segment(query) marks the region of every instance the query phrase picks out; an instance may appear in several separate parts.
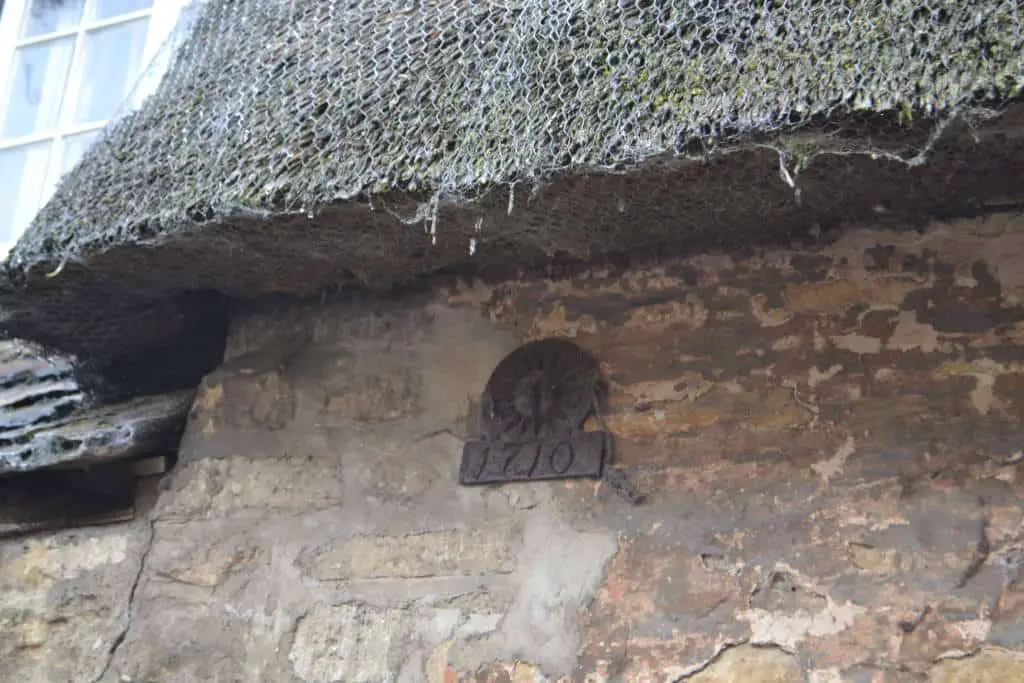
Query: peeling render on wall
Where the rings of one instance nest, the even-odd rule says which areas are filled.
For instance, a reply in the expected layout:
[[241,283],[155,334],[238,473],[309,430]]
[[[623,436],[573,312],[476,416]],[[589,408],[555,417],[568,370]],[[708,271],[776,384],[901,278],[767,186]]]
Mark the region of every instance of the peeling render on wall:
[[[933,227],[917,235],[864,228],[816,250],[776,251],[745,257],[711,255],[624,270],[597,270],[562,280],[454,283],[399,301],[269,304],[234,318],[224,364],[200,386],[176,468],[140,501],[140,520],[130,525],[41,536],[0,546],[0,680],[48,681],[483,682],[964,683],[1024,680],[1024,487],[1017,471],[1024,460],[1024,217],[1008,215]],[[455,484],[462,439],[473,430],[474,400],[495,364],[522,340],[549,335],[568,335],[600,359],[612,389],[608,425],[618,438],[617,462],[650,494],[644,506],[631,507],[596,481],[463,488]]]

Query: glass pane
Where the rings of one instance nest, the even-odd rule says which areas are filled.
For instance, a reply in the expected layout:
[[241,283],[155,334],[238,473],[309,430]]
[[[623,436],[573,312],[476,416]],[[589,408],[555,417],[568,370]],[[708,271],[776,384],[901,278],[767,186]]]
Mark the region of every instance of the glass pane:
[[14,72],[7,100],[7,109],[1,135],[7,138],[43,132],[51,129],[56,125],[68,74],[73,48],[74,38],[70,37],[17,49],[14,64]]
[[137,11],[151,8],[153,4],[153,0],[96,0],[94,11],[94,19],[101,20]]
[[168,36],[160,45],[152,59],[146,66],[139,79],[135,81],[128,96],[135,107],[141,106],[156,90],[169,70],[172,59],[187,38],[197,18],[202,0],[189,0],[179,11],[178,17]]
[[70,172],[82,157],[87,149],[99,137],[99,131],[95,131],[66,138],[63,142],[64,146],[62,157],[60,175]]
[[0,150],[0,243],[16,239],[35,216],[37,212],[44,183],[47,163],[49,155],[50,142]]
[[52,32],[76,27],[80,21],[82,16],[85,0],[31,0],[29,7],[25,14],[25,18],[22,30],[22,37],[33,37]]
[[174,31],[180,35],[177,41],[181,42],[191,30],[199,14],[203,0],[189,0],[180,10],[178,19],[175,26]]
[[85,57],[81,86],[75,111],[75,121],[79,123],[102,121],[110,118],[119,108],[140,73],[142,56],[148,30],[148,19],[142,19],[91,32],[86,36]]

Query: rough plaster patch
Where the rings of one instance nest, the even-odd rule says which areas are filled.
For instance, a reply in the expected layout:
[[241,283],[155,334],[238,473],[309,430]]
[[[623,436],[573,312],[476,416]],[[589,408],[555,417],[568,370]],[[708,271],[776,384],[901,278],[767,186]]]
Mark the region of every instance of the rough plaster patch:
[[41,541],[35,540],[30,541],[25,552],[3,572],[12,577],[18,577],[30,582],[37,581],[71,580],[76,578],[82,574],[109,565],[122,562],[127,558],[128,539],[127,535],[119,534],[84,538],[76,536],[66,539],[50,537]]
[[746,317],[746,313],[742,311],[730,310],[722,310],[714,313],[712,317],[713,320],[726,322],[739,319]]
[[813,670],[808,673],[807,683],[843,683],[843,678],[838,668],[832,668],[828,669],[823,669]]
[[854,542],[849,544],[849,549],[852,561],[855,566],[865,571],[879,574],[883,574],[898,571],[911,571],[922,568],[915,564],[915,556],[906,554],[892,548],[877,548]]
[[907,351],[918,349],[925,353],[931,353],[939,349],[939,341],[938,332],[930,325],[918,323],[916,311],[900,311],[896,326],[887,344],[888,348],[901,351]]
[[250,630],[244,645],[246,655],[244,661],[248,676],[247,680],[258,681],[272,664],[276,664],[281,654],[280,645],[295,626],[295,615],[278,605],[272,609],[258,609],[250,610],[248,616]]
[[956,275],[954,278],[954,285],[957,287],[970,288],[974,288],[978,286],[978,280],[974,277],[963,275]]
[[802,670],[795,657],[774,647],[757,647],[749,645],[741,645],[726,649],[704,668],[690,675],[685,675],[675,680],[684,680],[690,683],[735,683],[741,681],[745,683],[802,683],[804,679]]
[[881,339],[858,334],[835,335],[831,339],[836,348],[859,354],[876,354],[880,352],[882,347]]
[[643,306],[634,309],[624,325],[625,328],[639,328],[651,332],[663,331],[675,325],[682,325],[690,329],[696,329],[701,327],[706,323],[709,316],[709,312],[703,301],[698,297],[692,294],[687,294],[684,301],[673,301],[668,303]]
[[772,349],[777,352],[797,350],[802,344],[802,340],[800,336],[796,335],[788,335],[775,340],[772,344]]
[[970,398],[972,405],[979,414],[984,415],[990,411],[994,401],[994,394],[995,376],[984,374],[976,374],[974,377],[976,381],[975,386],[970,393]]
[[598,332],[598,324],[594,317],[589,315],[582,315],[575,320],[569,320],[566,308],[561,303],[557,303],[549,314],[537,316],[531,331],[531,337],[540,337],[557,336],[576,337],[581,331],[593,334]]
[[938,367],[934,373],[938,376],[970,376],[974,378],[976,383],[969,396],[972,406],[981,415],[985,415],[994,407],[996,400],[994,393],[995,380],[1002,374],[1020,372],[1024,369],[1024,365],[1017,363],[1002,363],[989,359],[979,359],[971,362],[957,361],[945,363]]
[[209,413],[215,411],[220,404],[224,396],[224,388],[222,382],[211,380],[207,380],[201,387],[194,402],[196,407],[201,409]]
[[224,388],[221,382],[207,378],[199,388],[191,412],[191,419],[201,420],[200,431],[204,434],[213,434],[216,430],[214,417],[224,396]]
[[874,372],[874,379],[879,382],[890,382],[897,378],[897,373],[891,368],[880,368]]
[[821,478],[823,484],[827,484],[832,477],[842,473],[844,466],[848,459],[856,451],[856,442],[852,435],[847,437],[846,441],[839,447],[834,455],[830,458],[820,462],[811,465],[811,469],[817,473]]
[[815,366],[811,367],[808,374],[808,385],[813,388],[839,374],[845,368],[840,364],[834,364],[822,372]]
[[31,650],[44,646],[48,639],[50,630],[47,620],[36,616],[28,617],[19,615],[11,617],[0,616],[0,626],[3,630],[4,636],[4,646],[8,648],[13,646],[14,649]]
[[975,619],[953,623],[954,627],[965,640],[975,640],[981,642],[985,641],[993,623],[988,619]]
[[460,617],[459,611],[451,609],[417,610],[378,608],[360,604],[321,605],[299,620],[289,655],[295,674],[308,683],[333,683],[337,681],[370,682],[395,680],[394,674],[408,658],[407,644],[412,640],[424,641],[430,648],[450,638]]
[[603,576],[605,564],[618,549],[614,533],[577,532],[558,517],[542,510],[531,514],[526,524],[518,570],[520,585],[518,593],[498,632],[479,641],[460,645],[453,654],[453,662],[460,671],[472,671],[491,661],[531,661],[548,675],[569,675],[574,668],[579,645],[578,610],[595,592]]
[[785,295],[788,307],[793,312],[815,314],[841,314],[858,303],[869,303],[873,305],[892,306],[901,304],[908,293],[920,285],[906,280],[850,278],[817,283],[791,285],[786,288]]
[[762,327],[772,328],[780,326],[788,322],[792,319],[792,314],[788,311],[784,309],[772,309],[768,308],[767,297],[761,294],[750,297],[752,315]]
[[[166,568],[158,571],[159,575],[180,583],[210,588],[220,585],[228,575],[238,572],[249,572],[265,553],[259,546],[242,544],[231,546],[223,546],[219,544],[207,543],[200,545],[170,546],[178,551],[161,563],[157,559],[151,560],[150,565],[155,567],[164,564]],[[168,545],[161,544],[164,549]]]
[[[664,268],[657,267],[634,270],[623,274],[616,279],[610,280],[612,272],[596,268],[584,277],[587,281],[583,289],[587,297],[622,296],[627,298],[652,292],[659,292],[668,290],[679,291],[688,285],[680,278],[666,275]],[[547,279],[542,281],[545,292],[557,296],[579,296],[581,292],[578,282],[570,279],[556,280]]]
[[[339,377],[336,381],[328,381],[324,389],[324,397],[317,419],[320,424],[344,424],[350,420],[371,422],[392,420],[414,414],[420,410],[420,384],[412,367],[396,368],[385,367],[391,363],[400,364],[393,358],[385,358],[369,352],[357,354],[357,359],[347,371],[347,375],[335,374],[324,368],[324,374],[333,379]],[[254,418],[258,412],[254,405]]]
[[459,419],[468,413],[471,398],[480,394],[492,370],[514,346],[512,335],[499,330],[471,310],[453,310],[432,306],[436,339],[432,343],[421,345],[423,407],[430,415],[449,420]]
[[751,631],[751,644],[775,644],[790,651],[809,637],[819,637],[837,634],[851,627],[856,617],[867,612],[866,609],[849,601],[839,605],[829,599],[826,607],[817,612],[798,610],[791,614],[779,614],[761,609],[744,610],[737,613],[738,618],[749,623]]
[[405,611],[394,609],[369,611],[361,606],[347,604],[337,606],[317,605],[312,612],[300,620],[289,656],[296,674],[302,679],[311,683],[330,683],[341,680],[364,681],[381,681],[391,679],[390,655],[392,642],[401,640],[407,627]]
[[812,332],[811,346],[815,352],[820,353],[826,350],[828,344],[828,340],[821,332],[817,323],[815,323]]
[[5,626],[6,622],[3,613],[34,612],[46,612],[49,593],[49,585],[42,588],[31,589],[23,585],[21,587],[11,590],[0,591],[0,627]]
[[453,287],[441,287],[439,293],[442,299],[450,306],[458,306],[463,305],[478,309],[485,305],[494,295],[494,288],[479,280],[475,279],[469,282],[459,279]]
[[920,254],[926,249],[935,252],[939,259],[956,264],[962,269],[967,269],[974,262],[980,260],[986,263],[1003,286],[1008,289],[1024,286],[1024,226],[1019,213],[1002,213],[989,217],[932,224],[926,233],[919,235],[874,229],[851,230],[837,243],[824,252],[836,258],[842,255],[861,260],[865,251],[879,244],[896,247],[900,252]]
[[984,261],[992,270],[994,275],[1005,287],[1012,288],[1024,284],[1024,237],[1020,213],[1008,213],[983,218],[936,223],[929,231],[914,241],[918,249],[930,248],[938,252],[942,258],[953,261],[963,268],[978,260]]
[[[998,240],[986,239],[978,239],[979,251],[980,258],[991,266],[994,275],[1004,287],[1010,289],[1024,286],[1024,233],[1019,228],[1015,231],[1001,234]],[[1018,216],[1018,227],[1020,221]]]
[[512,683],[543,683],[548,680],[545,676],[538,671],[537,667],[530,663],[524,662],[517,662],[513,665],[512,674]]
[[459,626],[455,635],[457,639],[463,639],[488,633],[495,631],[499,626],[503,617],[502,613],[489,613],[485,614],[470,614],[462,625]]
[[698,378],[689,378],[683,378],[655,381],[639,382],[622,387],[623,391],[638,401],[649,402],[679,401],[680,400],[693,401],[706,394],[714,387],[714,383]]
[[1024,654],[1010,651],[991,649],[972,656],[941,661],[932,668],[929,678],[930,683],[1018,683],[1024,679]]
[[431,653],[425,665],[426,675],[428,683],[446,683],[448,671],[452,671],[448,665],[449,652],[454,644],[454,640],[448,640],[443,643]]

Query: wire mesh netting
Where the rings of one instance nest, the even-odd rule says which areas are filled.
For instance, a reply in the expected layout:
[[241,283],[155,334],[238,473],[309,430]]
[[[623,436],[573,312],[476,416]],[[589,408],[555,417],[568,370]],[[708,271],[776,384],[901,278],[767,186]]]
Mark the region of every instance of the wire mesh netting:
[[307,0],[210,0],[161,86],[140,112],[121,119],[61,187],[13,258],[143,237],[234,210],[314,212],[323,204],[397,190],[423,192],[434,198],[466,199],[491,184],[545,179],[559,172],[634,165],[654,156],[681,151],[695,141],[714,146],[844,111],[947,112],[975,101],[1017,96],[1024,82],[1024,37],[1019,3],[1014,0],[964,2],[893,0],[774,0],[727,2],[715,0],[384,0],[372,2]]
[[1016,0],[863,0],[375,0],[205,0],[192,23],[167,45],[168,72],[143,80],[150,95],[140,110],[123,114],[66,178],[6,261],[2,329],[77,353],[98,353],[156,343],[177,324],[178,294],[209,289],[241,297],[277,293],[308,295],[345,283],[376,287],[469,263],[478,268],[512,265],[561,253],[575,259],[675,241],[728,240],[851,216],[856,209],[892,202],[930,210],[1021,190],[1012,169],[1024,164],[1024,140],[990,137],[984,147],[968,129],[963,154],[936,161],[931,153],[949,122],[976,121],[1019,99],[1024,81],[1022,10]]

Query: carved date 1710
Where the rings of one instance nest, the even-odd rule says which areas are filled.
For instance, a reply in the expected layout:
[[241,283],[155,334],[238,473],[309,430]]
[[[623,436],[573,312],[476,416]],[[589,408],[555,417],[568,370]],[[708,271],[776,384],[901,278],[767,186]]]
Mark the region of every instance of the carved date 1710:
[[528,343],[514,350],[499,363],[488,380],[482,398],[482,439],[466,442],[460,469],[460,481],[463,485],[573,478],[605,478],[618,493],[634,503],[641,499],[621,473],[607,466],[612,438],[606,431],[584,431],[584,425],[591,416],[600,416],[607,396],[607,389],[596,360],[570,340],[551,338]]

